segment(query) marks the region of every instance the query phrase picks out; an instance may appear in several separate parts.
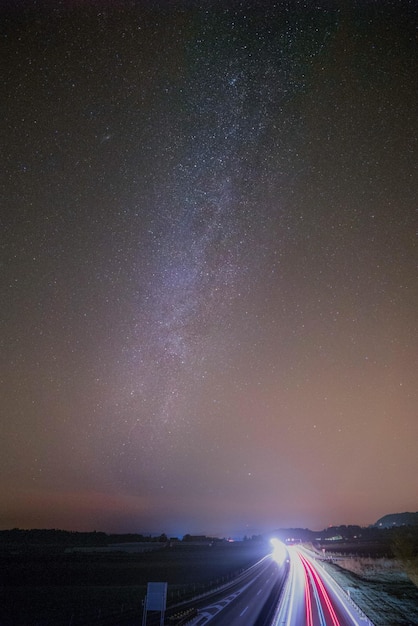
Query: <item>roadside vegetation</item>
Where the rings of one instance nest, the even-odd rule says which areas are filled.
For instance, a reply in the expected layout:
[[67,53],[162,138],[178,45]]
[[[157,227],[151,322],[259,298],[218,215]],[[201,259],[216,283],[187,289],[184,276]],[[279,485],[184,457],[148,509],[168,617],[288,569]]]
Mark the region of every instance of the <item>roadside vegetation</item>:
[[377,626],[410,626],[418,623],[418,527],[411,526],[385,530],[380,536],[380,541],[344,541],[316,544],[315,548],[324,566],[344,590],[372,621]]
[[397,529],[396,530],[393,535],[392,546],[392,550],[395,557],[401,565],[403,569],[417,588],[418,586],[418,526],[411,526]]

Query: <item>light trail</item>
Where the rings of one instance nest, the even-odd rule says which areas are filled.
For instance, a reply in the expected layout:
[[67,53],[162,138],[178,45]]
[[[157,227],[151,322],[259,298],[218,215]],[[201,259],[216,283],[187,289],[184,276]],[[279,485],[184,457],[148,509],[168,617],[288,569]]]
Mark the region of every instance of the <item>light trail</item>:
[[311,599],[306,567],[305,570],[305,594],[306,616],[306,620],[307,626],[313,626],[313,617]]
[[283,590],[282,596],[276,610],[272,626],[374,626],[370,619],[366,616],[344,592],[327,572],[317,566],[308,550],[300,546],[290,546],[288,549],[290,564],[288,579]]
[[319,617],[320,621],[320,626],[327,626],[325,617],[321,601],[320,600],[317,586],[316,586],[311,578],[312,582],[312,586],[315,599]]
[[313,588],[317,590],[319,603],[318,606],[320,616],[321,624],[326,625],[322,608],[323,602],[325,603],[333,626],[341,626],[340,622],[335,612],[332,602],[324,585],[316,570],[309,562],[306,558],[299,553],[299,556],[304,566],[307,576],[309,575],[313,585]]

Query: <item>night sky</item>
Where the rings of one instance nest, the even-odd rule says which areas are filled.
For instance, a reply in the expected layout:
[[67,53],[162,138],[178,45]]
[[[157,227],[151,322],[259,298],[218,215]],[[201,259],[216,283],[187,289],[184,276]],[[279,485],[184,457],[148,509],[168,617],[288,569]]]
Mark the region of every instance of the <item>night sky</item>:
[[417,3],[404,1],[260,2],[202,0],[110,2],[88,0],[1,3],[0,182],[2,223],[1,320],[0,528],[58,528],[112,532],[200,533],[243,536],[288,525],[321,529],[330,524],[370,524],[386,513],[418,510],[417,155]]

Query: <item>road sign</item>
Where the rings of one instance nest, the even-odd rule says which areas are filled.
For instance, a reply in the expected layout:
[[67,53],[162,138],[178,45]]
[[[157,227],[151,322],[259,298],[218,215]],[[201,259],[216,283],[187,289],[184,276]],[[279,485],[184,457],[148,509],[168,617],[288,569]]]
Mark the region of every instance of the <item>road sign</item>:
[[150,582],[147,586],[147,594],[145,600],[143,618],[142,625],[146,626],[147,614],[148,611],[160,611],[160,624],[163,625],[164,621],[164,615],[166,607],[167,589],[168,584],[165,582]]

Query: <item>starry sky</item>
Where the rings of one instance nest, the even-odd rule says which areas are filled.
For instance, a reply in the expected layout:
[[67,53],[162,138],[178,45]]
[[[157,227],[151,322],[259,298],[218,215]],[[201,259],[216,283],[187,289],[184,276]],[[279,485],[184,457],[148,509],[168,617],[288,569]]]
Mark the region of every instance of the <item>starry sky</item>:
[[323,528],[330,524],[370,524],[386,513],[418,510],[417,285],[417,4],[405,1],[277,2],[199,0],[145,1],[2,2],[0,26],[1,54],[1,321],[0,528],[58,528],[112,532],[200,533],[240,536],[286,526]]

